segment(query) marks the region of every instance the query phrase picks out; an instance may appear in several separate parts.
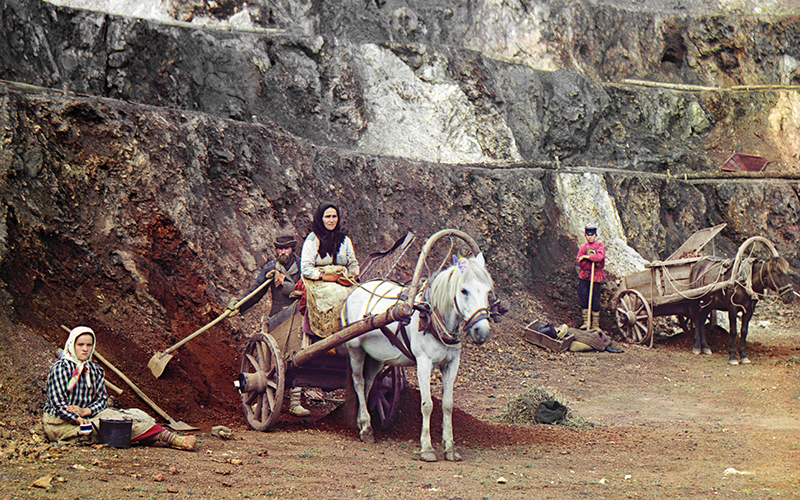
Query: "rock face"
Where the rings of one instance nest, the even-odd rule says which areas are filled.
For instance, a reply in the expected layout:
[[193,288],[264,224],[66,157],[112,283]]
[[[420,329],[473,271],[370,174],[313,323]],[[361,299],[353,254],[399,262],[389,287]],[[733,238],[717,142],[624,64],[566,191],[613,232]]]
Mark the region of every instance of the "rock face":
[[[705,2],[688,12],[668,3],[651,10],[634,11],[590,2],[509,4],[486,1],[475,10],[449,2],[327,2],[317,5],[289,1],[283,8],[263,6],[253,9],[254,29],[222,32],[211,28],[178,26],[38,3],[7,0],[1,26],[10,36],[0,42],[0,78],[79,93],[202,112],[239,121],[273,123],[316,143],[359,150],[366,153],[450,162],[495,161],[553,161],[671,172],[715,168],[735,149],[763,155],[793,169],[799,148],[791,138],[797,127],[795,93],[775,90],[694,93],[621,85],[624,78],[646,78],[662,82],[728,86],[739,84],[788,84],[796,81],[800,57],[792,41],[799,27],[794,16],[765,21],[758,17],[708,15]],[[173,5],[176,18],[192,18],[181,7]]]
[[[792,60],[776,55],[796,31],[789,19],[766,22],[632,12],[591,3],[521,3],[514,8],[485,1],[475,10],[448,2],[286,3],[294,9],[259,7],[251,18],[282,21],[281,31],[227,31],[165,24],[38,3],[3,2],[0,79],[17,82],[0,84],[0,290],[4,319],[58,347],[65,337],[57,325],[92,324],[103,342],[97,349],[149,391],[161,392],[160,404],[194,421],[238,406],[230,385],[237,372],[241,342],[259,327],[258,311],[226,322],[181,349],[165,375],[170,391],[148,373],[147,359],[221,314],[227,304],[253,288],[255,274],[271,255],[274,236],[288,230],[305,237],[318,201],[336,200],[361,259],[411,230],[423,240],[436,230],[450,226],[471,233],[485,253],[501,296],[510,299],[521,322],[534,304],[554,322],[577,321],[574,260],[587,215],[601,219],[602,235],[621,257],[609,267],[616,279],[645,261],[666,257],[695,231],[724,221],[729,225],[716,240],[716,252],[731,255],[745,238],[757,234],[770,238],[795,269],[798,265],[799,188],[795,179],[702,179],[695,175],[713,173],[731,151],[745,147],[776,161],[767,169],[791,175],[796,163],[797,94],[791,89],[751,92],[679,91],[602,82],[646,75],[654,79],[702,84],[792,82]],[[728,26],[747,21],[760,42],[751,54]],[[421,241],[401,267],[407,274],[416,259]],[[653,42],[629,45],[623,31]],[[615,287],[610,279],[603,301],[607,308]],[[193,14],[176,6],[177,17],[188,21]],[[498,26],[506,26],[506,46],[500,44]]]

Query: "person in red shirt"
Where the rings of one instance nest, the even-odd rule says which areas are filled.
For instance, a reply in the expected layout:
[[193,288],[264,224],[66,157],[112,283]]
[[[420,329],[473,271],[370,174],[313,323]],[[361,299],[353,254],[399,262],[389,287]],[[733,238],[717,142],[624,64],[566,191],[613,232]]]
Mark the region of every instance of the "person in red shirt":
[[[605,263],[605,248],[602,242],[597,241],[597,227],[586,226],[585,231],[586,244],[581,245],[577,257],[577,261],[579,268],[579,278],[577,286],[580,306],[583,312],[584,324],[579,328],[583,329],[600,328],[599,319],[601,304],[600,300],[602,283],[605,279],[604,267]],[[589,302],[590,288],[592,293],[591,306],[591,311],[589,311]],[[594,275],[590,276],[592,272],[592,264],[594,264]],[[591,281],[595,282],[593,287]]]

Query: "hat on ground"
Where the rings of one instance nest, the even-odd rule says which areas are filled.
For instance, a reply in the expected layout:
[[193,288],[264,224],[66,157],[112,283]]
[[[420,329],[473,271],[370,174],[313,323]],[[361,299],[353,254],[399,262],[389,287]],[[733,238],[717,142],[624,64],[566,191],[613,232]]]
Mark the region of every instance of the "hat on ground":
[[585,226],[585,234],[588,236],[593,236],[597,234],[597,228],[595,227],[591,227],[587,226],[586,228]]
[[276,239],[275,244],[276,249],[281,249],[290,248],[294,249],[297,243],[296,239],[290,235],[281,235]]

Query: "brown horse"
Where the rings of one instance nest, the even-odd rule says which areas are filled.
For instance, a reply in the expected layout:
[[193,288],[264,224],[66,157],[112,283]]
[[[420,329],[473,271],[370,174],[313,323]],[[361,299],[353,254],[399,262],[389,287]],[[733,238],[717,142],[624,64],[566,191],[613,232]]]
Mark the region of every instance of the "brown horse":
[[738,352],[742,364],[750,363],[746,353],[746,339],[750,322],[759,298],[763,296],[768,289],[778,293],[785,304],[791,303],[794,295],[789,277],[791,267],[783,257],[772,257],[766,260],[745,259],[736,278],[731,282],[732,269],[730,260],[707,257],[697,262],[692,268],[690,275],[690,282],[693,289],[717,283],[727,283],[726,285],[703,295],[691,308],[695,331],[693,353],[712,354],[705,337],[705,324],[712,310],[728,311],[730,327],[729,364],[739,365],[736,346],[737,331],[736,324],[738,313],[742,313]]

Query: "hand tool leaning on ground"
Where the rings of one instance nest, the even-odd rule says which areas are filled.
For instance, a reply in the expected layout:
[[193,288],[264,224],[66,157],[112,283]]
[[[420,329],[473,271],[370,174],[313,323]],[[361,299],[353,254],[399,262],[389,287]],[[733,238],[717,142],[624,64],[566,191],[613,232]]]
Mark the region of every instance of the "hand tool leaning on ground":
[[[95,357],[110,369],[132,388],[137,395],[143,400],[155,411],[168,422],[168,426],[175,431],[190,431],[199,429],[181,421],[176,421],[171,417],[137,387],[132,381],[113,365],[95,350],[93,356]],[[68,332],[72,331],[68,327],[61,325],[64,330]]]
[[171,353],[218,323],[227,317],[238,313],[240,307],[250,299],[270,284],[274,278],[275,271],[270,271],[267,275],[265,281],[236,304],[227,307],[225,311],[218,317],[206,325],[177,343],[162,352],[156,352],[151,358],[148,363],[148,367],[156,378],[161,376],[167,364],[173,357]]
[[587,318],[586,320],[587,330],[591,330],[593,326],[592,323],[592,301],[593,295],[594,279],[595,263],[593,260],[591,264],[590,282],[590,286],[588,302]]

